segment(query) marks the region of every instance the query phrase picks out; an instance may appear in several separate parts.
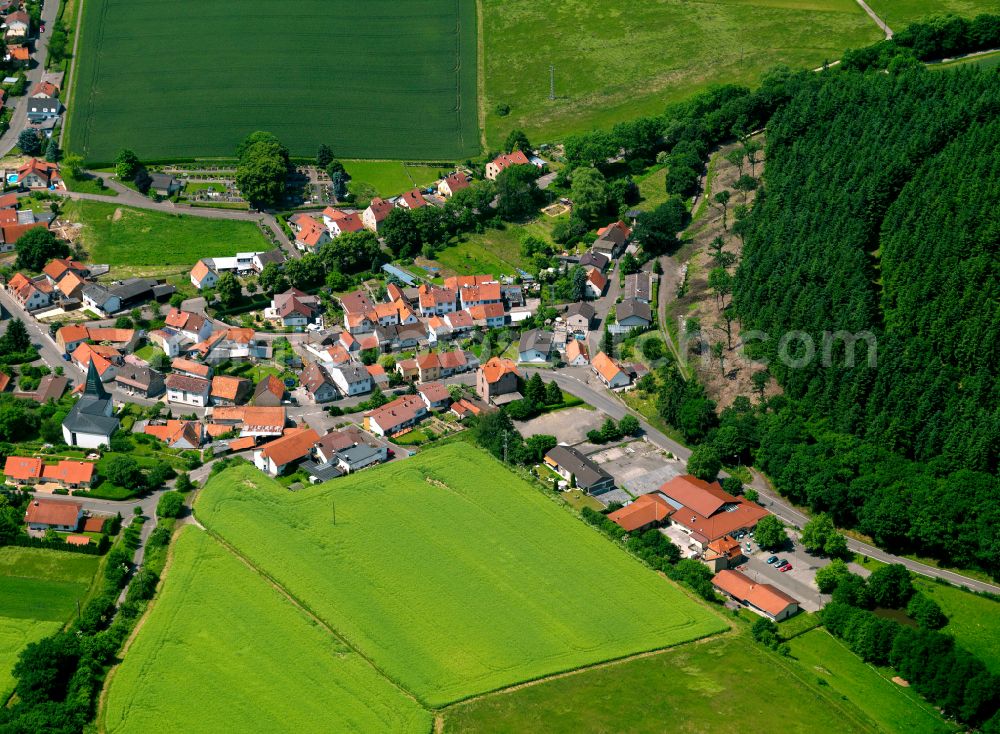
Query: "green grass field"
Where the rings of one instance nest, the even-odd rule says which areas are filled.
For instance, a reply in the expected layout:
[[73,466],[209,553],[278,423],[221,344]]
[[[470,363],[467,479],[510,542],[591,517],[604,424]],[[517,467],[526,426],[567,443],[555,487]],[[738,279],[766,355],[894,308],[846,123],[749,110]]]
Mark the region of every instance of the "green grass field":
[[29,644],[53,633],[75,612],[77,599],[83,601],[100,561],[98,556],[39,549],[8,546],[0,548],[0,700],[6,700],[14,685],[11,671],[21,650]]
[[997,13],[997,4],[992,0],[872,0],[868,5],[895,31],[901,31],[910,23],[935,15],[951,13],[968,17],[973,17],[981,13]]
[[953,635],[958,643],[976,655],[996,674],[1000,675],[1000,603],[987,598],[970,593],[958,588],[934,583],[923,578],[914,578],[914,585],[918,590],[936,601],[949,619],[949,623],[942,631]]
[[64,218],[83,223],[82,240],[92,262],[114,265],[153,266],[183,265],[189,268],[201,257],[232,256],[238,251],[272,249],[254,222],[208,218],[137,209],[92,201],[72,201],[64,206]]
[[275,133],[297,155],[313,157],[320,143],[329,144],[340,157],[454,159],[476,154],[479,149],[476,97],[476,4],[466,0],[417,0],[403,4],[388,0],[374,0],[361,4],[340,0],[245,0],[237,8],[221,0],[176,0],[167,3],[90,0],[83,9],[81,48],[65,148],[80,153],[91,163],[110,162],[119,148],[130,147],[146,160],[201,156],[232,157],[237,142],[258,128]]
[[845,698],[872,721],[880,731],[914,734],[930,734],[953,731],[942,719],[940,715],[913,690],[896,684],[860,659],[823,629],[815,629],[791,640],[792,657],[810,674],[825,682],[833,692]]
[[530,679],[710,635],[726,628],[726,624],[667,580],[661,578],[571,515],[569,510],[476,449],[460,442],[422,452],[416,457],[292,494],[248,466],[232,469],[210,481],[196,501],[197,518],[281,584],[391,677],[433,707]]
[[103,718],[106,731],[115,733],[161,731],[206,732],[239,731],[429,732],[430,716],[302,611],[207,534],[190,526],[183,528],[174,546],[171,571],[138,637],[111,679]]
[[507,734],[530,732],[564,734],[628,732],[632,734],[658,734],[669,731],[684,734],[710,734],[723,731],[780,732],[795,734],[874,732],[854,707],[802,675],[793,662],[783,660],[741,635],[685,646],[656,655],[583,672],[457,706],[445,712],[444,732]]
[[399,161],[382,161],[344,160],[342,162],[351,177],[349,188],[354,195],[362,199],[369,199],[374,195],[386,197],[396,195],[415,187],[423,187],[437,180],[439,174],[444,169],[430,166],[406,165]]
[[[483,0],[487,142],[496,147],[511,129],[523,128],[531,140],[548,140],[595,127],[610,127],[619,120],[661,112],[668,102],[678,101],[714,83],[755,83],[762,72],[778,64],[811,68],[839,58],[845,48],[866,45],[882,37],[878,29],[853,0],[712,0],[696,3],[673,0],[600,3],[589,0],[565,0],[559,3],[539,3],[532,0]],[[555,65],[556,100],[549,100],[549,64]],[[509,116],[497,116],[496,105],[510,105]]]

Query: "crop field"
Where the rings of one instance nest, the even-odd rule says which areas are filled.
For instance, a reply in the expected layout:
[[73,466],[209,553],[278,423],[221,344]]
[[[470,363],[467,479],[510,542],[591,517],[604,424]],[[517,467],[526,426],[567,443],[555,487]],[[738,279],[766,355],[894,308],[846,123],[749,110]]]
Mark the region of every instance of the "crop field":
[[792,656],[812,675],[825,682],[833,692],[843,697],[874,721],[880,731],[914,734],[934,734],[955,730],[945,723],[933,707],[928,704],[912,689],[899,686],[891,681],[892,672],[886,677],[860,659],[823,629],[816,629],[790,640]]
[[107,732],[183,731],[188,732],[253,731],[428,732],[430,721],[428,714],[272,587],[264,579],[202,531],[190,526],[182,529],[173,551],[172,567],[158,599],[120,667],[115,672],[108,687],[104,724]]
[[338,156],[430,160],[463,158],[479,152],[475,3],[468,0],[370,0],[362,4],[341,0],[245,0],[237,6],[222,0],[90,0],[84,5],[81,44],[65,148],[80,153],[91,163],[109,163],[120,147],[132,148],[145,160],[207,156],[232,157],[236,144],[253,130],[267,130],[278,136],[295,155],[312,157],[321,143],[329,144]]
[[1000,602],[953,587],[934,583],[922,578],[914,578],[914,585],[919,591],[936,601],[949,620],[943,632],[953,635],[958,644],[975,653],[994,674],[1000,675]]
[[0,700],[5,700],[10,693],[14,683],[11,672],[21,650],[27,645],[53,633],[75,612],[77,601],[85,597],[100,560],[95,556],[39,549],[8,546],[0,549]]
[[723,620],[572,516],[569,510],[473,447],[457,443],[422,452],[419,456],[292,494],[251,467],[235,467],[211,480],[196,500],[197,519],[280,584],[390,677],[432,707],[520,682],[598,662],[705,637],[728,627]]
[[908,24],[931,16],[951,13],[967,17],[973,17],[981,13],[997,13],[997,6],[995,0],[873,0],[869,5],[894,31],[903,30]]
[[517,734],[524,731],[563,734],[626,732],[633,734],[660,734],[667,731],[688,734],[706,734],[723,731],[778,732],[793,734],[876,732],[854,707],[831,693],[830,688],[814,685],[814,676],[804,677],[793,662],[783,660],[740,635],[685,646],[651,656],[586,671],[458,705],[444,712],[444,734]]
[[153,266],[181,265],[190,268],[200,257],[231,256],[238,251],[268,250],[272,248],[255,223],[248,221],[217,219],[139,209],[92,201],[75,201],[67,203],[64,209],[64,218],[83,224],[82,240],[92,262],[112,265]]
[[[549,140],[595,127],[610,127],[619,120],[661,112],[667,103],[677,101],[714,83],[755,83],[761,73],[779,64],[810,69],[839,58],[844,49],[866,45],[882,38],[875,24],[853,0],[712,0],[696,3],[674,0],[605,3],[586,0],[540,3],[535,0],[482,0],[487,142],[495,148],[512,128],[524,129],[531,140]],[[556,99],[550,100],[550,65],[554,65]],[[510,114],[502,117],[495,111],[498,104],[510,105]]]

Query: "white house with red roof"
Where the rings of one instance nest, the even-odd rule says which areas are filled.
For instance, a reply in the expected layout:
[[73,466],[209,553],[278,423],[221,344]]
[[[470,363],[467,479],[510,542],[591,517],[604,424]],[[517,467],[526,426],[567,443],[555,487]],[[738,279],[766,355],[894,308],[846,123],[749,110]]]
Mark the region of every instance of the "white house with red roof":
[[428,204],[417,187],[404,193],[396,200],[395,205],[398,207],[413,210],[423,207],[428,206]]
[[503,170],[515,165],[531,165],[531,162],[523,151],[518,150],[510,153],[503,153],[497,156],[494,160],[487,163],[485,170],[485,178],[488,180],[495,180]]
[[438,183],[437,190],[439,195],[447,198],[452,196],[459,191],[468,188],[471,184],[471,180],[467,174],[462,171],[457,171],[450,174]]
[[393,204],[379,197],[375,197],[371,201],[369,206],[364,211],[362,215],[362,221],[365,228],[376,233],[394,208]]

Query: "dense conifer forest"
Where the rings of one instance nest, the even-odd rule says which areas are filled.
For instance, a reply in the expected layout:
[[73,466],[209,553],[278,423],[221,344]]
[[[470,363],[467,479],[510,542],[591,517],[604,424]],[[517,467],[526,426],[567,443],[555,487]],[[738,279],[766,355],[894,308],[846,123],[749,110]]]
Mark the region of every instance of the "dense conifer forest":
[[[1000,309],[997,284],[1000,232],[1000,73],[967,67],[943,73],[915,67],[892,72],[833,70],[798,79],[790,98],[768,121],[765,183],[750,218],[734,289],[735,305],[746,329],[758,329],[770,336],[749,346],[747,352],[764,357],[785,391],[760,418],[757,462],[790,497],[817,510],[830,511],[841,525],[856,526],[886,546],[998,571],[1000,491],[995,475],[1000,448]],[[808,334],[816,348],[815,358],[795,368],[778,359],[781,337],[794,330]],[[877,365],[868,364],[866,340],[855,342],[855,364],[847,365],[845,340],[832,338],[831,364],[823,364],[823,333],[870,333],[877,341]],[[801,338],[784,345],[792,357],[805,354]]]

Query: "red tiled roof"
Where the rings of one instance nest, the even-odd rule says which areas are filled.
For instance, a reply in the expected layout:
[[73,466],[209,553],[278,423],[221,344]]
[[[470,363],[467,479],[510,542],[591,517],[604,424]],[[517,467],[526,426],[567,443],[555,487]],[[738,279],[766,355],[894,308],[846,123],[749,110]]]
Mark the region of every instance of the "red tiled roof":
[[591,363],[593,368],[609,383],[616,377],[623,372],[618,366],[605,352],[601,351],[593,358]]
[[278,466],[283,466],[291,462],[304,457],[309,454],[314,444],[319,440],[319,436],[313,428],[301,428],[299,429],[289,429],[283,436],[268,443],[261,450],[263,456],[271,460]]
[[480,368],[485,378],[488,383],[494,383],[498,381],[508,373],[512,373],[519,375],[516,365],[512,360],[498,357],[492,357],[484,364]]
[[25,516],[26,522],[52,525],[75,526],[78,521],[82,507],[80,504],[69,502],[34,499],[29,504]]
[[4,474],[9,477],[20,480],[37,479],[42,476],[43,462],[41,458],[33,457],[8,456],[6,460],[4,468]]
[[426,206],[428,205],[417,188],[415,188],[401,195],[400,200],[411,210]]
[[65,484],[82,484],[89,483],[93,478],[95,466],[93,462],[61,460],[56,464],[44,466],[43,475],[45,479],[59,482]]
[[782,612],[791,604],[798,604],[797,600],[773,586],[769,584],[756,583],[739,571],[728,569],[719,572],[712,580],[713,585],[737,599],[747,602],[775,617]]
[[673,512],[673,507],[660,495],[653,493],[642,495],[628,505],[609,514],[608,518],[628,532],[638,529],[654,522],[661,522]]
[[172,369],[183,372],[187,372],[200,377],[207,378],[211,371],[211,366],[183,358],[177,358],[172,361],[171,365]]

